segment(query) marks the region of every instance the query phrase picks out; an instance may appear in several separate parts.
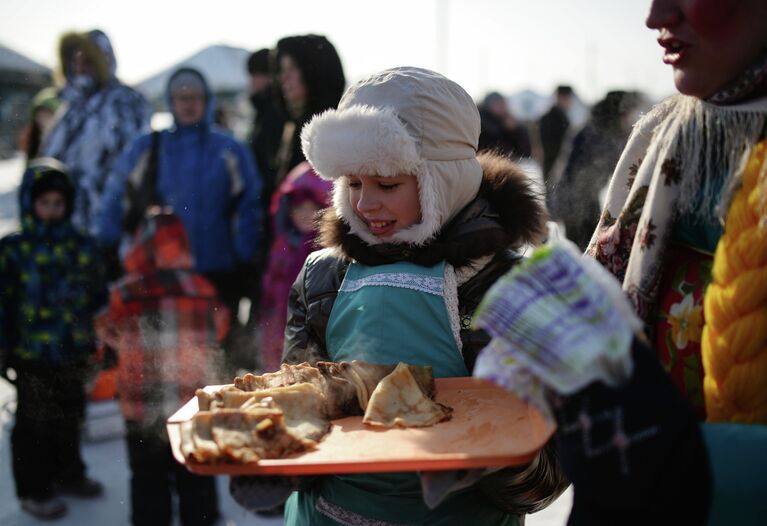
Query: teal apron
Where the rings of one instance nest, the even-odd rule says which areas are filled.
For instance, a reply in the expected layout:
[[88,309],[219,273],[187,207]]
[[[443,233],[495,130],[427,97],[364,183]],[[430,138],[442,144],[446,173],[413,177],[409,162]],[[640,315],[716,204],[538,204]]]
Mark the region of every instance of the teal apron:
[[[326,331],[327,351],[332,361],[349,361],[356,359],[372,363],[395,364],[401,361],[418,365],[432,365],[434,377],[460,377],[470,375],[453,335],[444,297],[444,261],[432,267],[423,267],[399,261],[393,264],[371,267],[356,263],[350,264],[334,304]],[[435,510],[429,510],[422,501],[418,476],[413,473],[389,473],[385,474],[326,476],[309,491],[293,493],[286,505],[285,525],[313,525],[362,524],[383,526],[390,524],[424,524],[435,525],[460,524],[507,525],[517,524],[516,518],[499,511],[478,490],[470,489],[452,495]]]

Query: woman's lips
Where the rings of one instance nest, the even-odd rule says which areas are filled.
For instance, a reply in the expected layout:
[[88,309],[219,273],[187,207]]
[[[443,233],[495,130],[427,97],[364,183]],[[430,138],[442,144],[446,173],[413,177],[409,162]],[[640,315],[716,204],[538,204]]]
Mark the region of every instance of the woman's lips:
[[392,220],[366,220],[367,225],[371,233],[376,236],[381,237],[385,237],[393,232],[395,225],[396,221]]
[[691,46],[685,42],[674,38],[666,37],[658,38],[658,42],[664,49],[663,62],[674,67],[678,66],[687,54],[687,51]]

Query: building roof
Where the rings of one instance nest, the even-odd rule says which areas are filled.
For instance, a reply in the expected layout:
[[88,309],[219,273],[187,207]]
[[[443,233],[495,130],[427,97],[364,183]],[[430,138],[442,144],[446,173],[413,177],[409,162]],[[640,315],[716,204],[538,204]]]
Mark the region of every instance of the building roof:
[[29,73],[33,73],[45,75],[50,75],[51,71],[49,68],[0,43],[0,71],[15,71]]

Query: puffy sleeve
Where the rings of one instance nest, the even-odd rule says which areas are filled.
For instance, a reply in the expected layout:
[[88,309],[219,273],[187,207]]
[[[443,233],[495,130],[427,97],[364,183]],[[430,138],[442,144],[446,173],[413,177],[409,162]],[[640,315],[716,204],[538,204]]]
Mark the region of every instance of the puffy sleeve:
[[[288,316],[286,326],[282,362],[292,364],[307,362],[311,364],[330,359],[324,340],[324,333],[337,290],[334,281],[328,279],[335,274],[334,269],[321,265],[318,269],[315,265],[316,255],[310,255],[290,290],[288,304]],[[316,286],[311,285],[318,280],[324,282],[328,280],[329,285],[317,294]],[[315,289],[312,293],[314,300],[310,301],[308,296],[308,285]]]
[[138,182],[143,177],[150,152],[151,134],[141,137],[133,142],[127,150],[122,153],[113,166],[112,172],[107,181],[98,212],[95,231],[95,235],[99,243],[109,246],[116,245],[123,233],[123,220],[127,205],[124,201],[126,187],[129,179]]
[[0,354],[0,366],[10,357],[5,353],[10,353],[14,344],[14,335],[16,331],[15,325],[14,307],[18,299],[18,276],[14,269],[11,245],[7,238],[0,240]]

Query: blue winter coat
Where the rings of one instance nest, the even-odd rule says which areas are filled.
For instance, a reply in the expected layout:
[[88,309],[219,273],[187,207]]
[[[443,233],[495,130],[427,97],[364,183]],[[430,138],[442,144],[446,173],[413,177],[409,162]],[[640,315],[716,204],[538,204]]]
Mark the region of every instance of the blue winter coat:
[[[259,202],[261,183],[250,150],[230,136],[212,128],[213,98],[206,84],[207,96],[206,116],[201,123],[191,126],[178,125],[160,132],[157,163],[157,186],[158,196],[163,205],[170,206],[181,219],[190,239],[196,270],[200,272],[232,271],[238,263],[248,263],[253,260],[262,241],[262,212]],[[123,233],[123,220],[129,204],[124,197],[128,178],[138,187],[145,174],[151,150],[152,133],[138,138],[118,160],[105,192],[96,232],[97,238],[105,244],[117,244]]]

